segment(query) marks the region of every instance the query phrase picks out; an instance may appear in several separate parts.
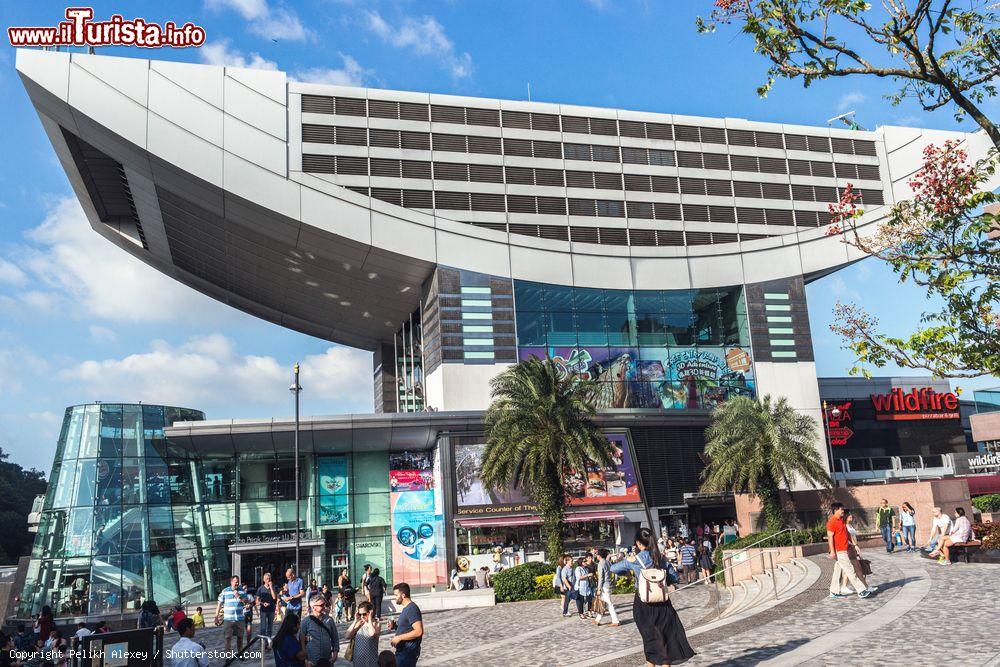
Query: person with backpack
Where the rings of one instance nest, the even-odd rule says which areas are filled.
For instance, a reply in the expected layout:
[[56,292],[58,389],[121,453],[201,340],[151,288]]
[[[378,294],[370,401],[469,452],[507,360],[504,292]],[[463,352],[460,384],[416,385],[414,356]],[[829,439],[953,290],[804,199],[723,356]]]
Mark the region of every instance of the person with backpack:
[[137,625],[138,628],[154,628],[165,625],[160,611],[154,600],[148,598],[140,607],[140,612]]
[[373,607],[373,613],[376,620],[381,621],[382,617],[382,603],[387,587],[385,579],[381,577],[379,568],[374,568],[369,575],[367,586],[369,598]]
[[303,618],[299,629],[300,639],[306,651],[307,661],[314,667],[331,667],[336,663],[340,648],[339,643],[339,638],[335,622],[326,612],[326,601],[322,595],[315,594],[309,598],[309,614]]
[[615,574],[632,573],[636,581],[636,592],[633,602],[633,617],[643,641],[643,649],[647,663],[654,665],[670,665],[683,662],[696,655],[689,643],[683,626],[669,598],[669,588],[678,582],[677,572],[660,553],[653,533],[647,528],[641,528],[636,534],[634,543],[636,553],[612,565],[611,571]]

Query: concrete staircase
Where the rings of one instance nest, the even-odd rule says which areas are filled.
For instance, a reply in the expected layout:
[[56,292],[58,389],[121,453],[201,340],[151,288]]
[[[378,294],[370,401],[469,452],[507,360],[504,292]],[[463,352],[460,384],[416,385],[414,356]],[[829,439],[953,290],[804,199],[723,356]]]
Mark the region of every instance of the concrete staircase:
[[769,571],[759,574],[755,574],[749,579],[739,582],[737,586],[732,588],[732,598],[730,603],[720,615],[720,619],[730,618],[739,615],[748,615],[765,604],[776,600],[780,601],[783,597],[789,597],[799,584],[803,583],[812,570],[802,559],[794,558],[788,564],[776,564],[773,574]]

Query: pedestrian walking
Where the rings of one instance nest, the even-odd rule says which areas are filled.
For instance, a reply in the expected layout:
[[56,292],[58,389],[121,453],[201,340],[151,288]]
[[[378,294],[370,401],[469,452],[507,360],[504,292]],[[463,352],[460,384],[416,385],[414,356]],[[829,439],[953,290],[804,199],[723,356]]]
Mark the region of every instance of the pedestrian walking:
[[285,603],[285,610],[301,616],[303,600],[305,596],[305,587],[302,579],[297,576],[293,568],[287,568],[285,575],[286,579],[285,590],[281,600]]
[[379,641],[381,626],[375,619],[371,602],[363,601],[358,606],[355,617],[344,638],[352,643],[348,650],[351,655],[344,655],[354,667],[378,667]]
[[701,577],[704,581],[705,585],[711,585],[711,580],[710,578],[714,565],[712,558],[711,551],[706,545],[701,545],[698,550],[698,565],[701,573]]
[[326,612],[326,601],[318,592],[309,599],[309,613],[301,622],[299,632],[300,639],[305,650],[308,663],[315,667],[332,667],[336,661],[340,650],[339,639],[335,622]]
[[915,510],[909,502],[903,502],[900,509],[900,523],[902,530],[903,543],[905,546],[905,551],[910,552],[917,549],[915,537],[916,532]]
[[227,653],[231,650],[232,636],[236,638],[237,653],[242,653],[245,628],[243,605],[245,595],[240,585],[240,576],[232,575],[229,586],[222,590],[217,600],[218,605],[214,625],[223,627],[224,649]]
[[376,619],[381,621],[382,617],[382,607],[387,585],[385,579],[381,576],[379,568],[374,568],[370,573],[367,584],[369,600],[371,602]]
[[263,576],[262,585],[257,589],[256,596],[256,602],[260,624],[260,634],[272,638],[276,607],[278,597],[272,580],[272,576],[270,572],[265,572]]
[[579,617],[582,619],[587,619],[585,614],[591,595],[591,575],[586,565],[586,558],[582,557],[578,559],[574,572],[575,580],[576,603]]
[[204,628],[205,624],[203,612],[203,608],[199,606],[191,617],[192,620],[196,629]]
[[893,530],[895,523],[895,512],[894,508],[890,506],[887,499],[883,498],[880,505],[876,510],[876,526],[880,531],[882,538],[885,543],[887,553],[892,553],[895,547],[894,545]]
[[611,622],[609,627],[619,627],[619,620],[611,597],[613,590],[613,578],[609,559],[610,553],[608,549],[602,547],[598,552],[596,592],[603,604],[603,609],[597,613],[593,622],[597,626],[601,626],[601,621],[605,612],[610,615]]
[[734,542],[738,539],[738,527],[734,519],[727,519],[722,528],[722,543],[727,544]]
[[[864,566],[861,559],[861,550],[857,538],[857,532],[854,526],[854,514],[849,510],[845,510],[845,521],[849,536],[848,554],[855,573],[867,589],[868,585]],[[844,595],[850,595],[849,581],[845,573],[841,579],[841,593]]]
[[[642,600],[637,590],[633,603],[633,616],[643,641],[643,649],[647,663],[654,665],[676,665],[686,661],[695,655],[688,641],[682,624],[668,597],[662,602],[649,603]],[[642,570],[647,569],[665,569],[667,582],[672,585],[677,583],[678,579],[676,571],[659,552],[653,534],[646,528],[640,528],[635,537],[635,554],[614,564],[611,569],[614,574],[632,573],[638,583],[642,581]]]
[[566,556],[564,553],[555,560],[555,570],[552,581],[553,589],[555,595],[562,605],[563,590],[563,587],[561,573]]
[[848,597],[841,593],[841,576],[845,577],[857,593],[859,598],[864,599],[871,595],[875,590],[866,586],[858,577],[849,556],[849,548],[850,540],[845,519],[846,511],[842,503],[836,502],[831,505],[831,515],[827,523],[827,538],[829,549],[829,557],[835,561],[834,568],[829,589],[831,598],[838,599]]
[[272,641],[275,667],[306,667],[306,653],[299,638],[300,620],[298,615],[294,613],[285,614],[281,624]]
[[696,549],[693,543],[689,541],[685,541],[679,549],[680,557],[680,561],[685,583],[690,583],[697,578],[696,571]]
[[393,622],[392,627],[396,632],[390,643],[396,650],[395,658],[398,667],[415,667],[420,656],[422,640],[424,636],[424,628],[420,609],[410,598],[410,586],[403,581],[393,586],[394,601],[399,614],[398,618]]
[[203,645],[194,641],[196,629],[193,620],[189,618],[184,618],[177,623],[175,628],[181,637],[168,652],[170,667],[209,667],[210,659]]
[[[368,583],[371,576],[372,569],[372,565],[366,564],[364,567],[361,582],[361,592],[370,603],[371,599],[368,588]],[[376,617],[378,617],[378,611],[376,608]]]
[[256,603],[255,598],[252,593],[243,588],[243,607],[244,629],[247,646],[252,639],[253,616]]

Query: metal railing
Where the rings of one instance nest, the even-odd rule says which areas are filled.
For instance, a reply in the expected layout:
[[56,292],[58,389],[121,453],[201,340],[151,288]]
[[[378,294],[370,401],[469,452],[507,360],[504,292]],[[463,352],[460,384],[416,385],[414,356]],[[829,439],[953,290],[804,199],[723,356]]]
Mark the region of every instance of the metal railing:
[[[716,577],[723,574],[736,567],[750,562],[746,561],[733,562],[734,558],[761,544],[787,532],[793,532],[794,528],[787,528],[763,538],[729,556],[724,556],[723,561],[728,559],[731,564],[718,571],[674,589],[673,593],[710,581]],[[768,552],[770,564],[772,587],[774,599],[778,599],[773,552]],[[721,618],[722,612],[719,604],[721,596],[716,595],[717,619]],[[760,554],[762,572],[766,574],[767,570],[764,564],[764,553],[762,550]],[[725,546],[720,544],[715,548],[719,549]]]

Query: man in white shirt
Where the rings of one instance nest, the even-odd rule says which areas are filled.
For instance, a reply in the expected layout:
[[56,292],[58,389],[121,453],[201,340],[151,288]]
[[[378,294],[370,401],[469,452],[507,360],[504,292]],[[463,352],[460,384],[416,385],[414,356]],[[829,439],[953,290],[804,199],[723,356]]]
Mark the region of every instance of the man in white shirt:
[[189,617],[180,621],[176,628],[181,637],[172,648],[168,649],[166,653],[170,660],[169,665],[173,667],[209,667],[210,663],[208,655],[203,646],[193,641],[195,633],[194,623]]
[[955,519],[952,526],[951,532],[940,540],[938,548],[929,555],[933,557],[939,553],[938,563],[941,565],[950,565],[950,547],[963,544],[971,539],[973,533],[971,524],[965,514],[964,508],[958,507],[955,510]]
[[75,636],[80,639],[93,633],[89,628],[88,629],[84,622],[78,622],[76,631]]
[[933,507],[933,516],[932,531],[927,546],[923,549],[926,551],[933,551],[936,547],[939,541],[950,533],[952,526],[952,520],[948,515],[943,513],[940,507]]

